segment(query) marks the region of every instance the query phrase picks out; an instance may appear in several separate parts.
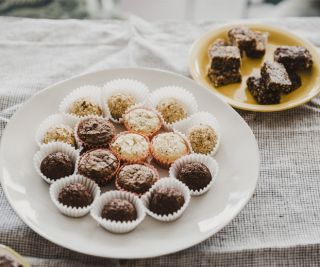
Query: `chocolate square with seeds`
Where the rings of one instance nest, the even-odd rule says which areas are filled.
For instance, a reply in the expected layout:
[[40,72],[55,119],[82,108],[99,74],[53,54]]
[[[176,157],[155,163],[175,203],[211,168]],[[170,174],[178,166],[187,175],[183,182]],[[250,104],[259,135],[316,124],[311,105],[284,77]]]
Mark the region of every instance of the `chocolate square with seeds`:
[[238,47],[241,50],[246,51],[252,49],[254,49],[256,45],[256,40],[253,31],[246,27],[234,27],[228,31],[228,36],[231,44]]
[[208,76],[211,81],[214,85],[215,87],[219,87],[228,84],[241,82],[242,78],[240,72],[238,71],[222,72],[218,72],[211,69],[209,69]]
[[239,70],[241,64],[241,60],[240,51],[237,47],[231,46],[218,46],[214,47],[209,51],[211,60],[211,69],[212,69],[217,72],[218,71],[220,72],[225,71],[229,72],[232,71],[234,72]]
[[281,63],[275,62],[266,61],[263,65],[261,69],[261,75],[262,79],[266,86],[266,89],[270,91],[277,91],[284,92],[290,90],[292,85],[287,72],[285,68]]
[[280,103],[280,92],[267,90],[265,85],[261,77],[259,76],[251,76],[246,80],[247,86],[249,91],[257,102],[259,104],[267,105],[270,104],[276,104]]
[[246,53],[247,56],[253,58],[259,58],[263,57],[266,51],[266,49],[268,38],[268,33],[266,32],[262,32],[254,31],[254,35],[255,37],[256,43],[255,47],[247,50]]
[[274,55],[274,60],[278,62],[283,64],[287,69],[294,70],[306,70],[311,68],[313,64],[312,56],[309,51],[309,50],[304,47],[300,46],[280,46],[275,50]]

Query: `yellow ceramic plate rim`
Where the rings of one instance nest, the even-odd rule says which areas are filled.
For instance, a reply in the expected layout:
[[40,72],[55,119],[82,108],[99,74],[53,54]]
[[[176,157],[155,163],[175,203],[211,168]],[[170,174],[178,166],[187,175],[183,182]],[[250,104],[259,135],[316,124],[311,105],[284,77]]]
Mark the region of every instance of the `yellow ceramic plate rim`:
[[[320,70],[320,56],[317,49],[310,41],[306,40],[295,34],[285,29],[264,24],[252,23],[233,23],[231,24],[227,24],[221,27],[211,30],[195,41],[192,45],[189,51],[188,61],[189,71],[193,79],[199,83],[212,91],[233,107],[245,110],[261,112],[270,112],[286,110],[305,104],[320,93],[320,79],[318,78],[313,89],[311,89],[309,93],[304,96],[299,95],[294,99],[290,101],[272,105],[261,105],[241,102],[226,96],[221,93],[215,88],[212,86],[208,86],[207,82],[203,79],[200,68],[197,64],[197,59],[201,51],[200,47],[210,39],[223,33],[230,29],[231,27],[240,26],[247,26],[253,28],[253,29],[258,28],[259,30],[270,31],[277,34],[284,35],[300,43],[310,51],[313,57],[314,65],[317,65],[317,69]],[[319,77],[319,73],[317,73],[317,77]]]

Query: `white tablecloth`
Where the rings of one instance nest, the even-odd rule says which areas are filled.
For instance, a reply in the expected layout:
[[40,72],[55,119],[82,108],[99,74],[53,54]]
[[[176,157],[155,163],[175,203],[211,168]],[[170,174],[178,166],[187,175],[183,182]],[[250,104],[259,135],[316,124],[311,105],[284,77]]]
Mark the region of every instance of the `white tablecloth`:
[[[320,121],[319,117],[320,101],[316,98],[307,104],[289,111],[262,114],[250,112],[239,112],[252,128],[258,141],[261,154],[261,174],[256,192],[247,206],[228,226],[208,240],[194,247],[172,255],[152,259],[132,260],[102,259],[79,254],[55,245],[36,234],[23,223],[10,207],[0,186],[0,243],[10,246],[25,256],[35,266],[194,266],[251,266],[266,265],[317,266],[320,261]],[[2,132],[8,120],[24,101],[38,91],[54,83],[80,73],[89,72],[107,68],[137,66],[160,68],[188,75],[187,62],[188,51],[193,41],[206,31],[223,24],[211,21],[199,23],[175,22],[161,22],[150,24],[137,18],[132,18],[127,21],[92,21],[62,20],[56,21],[13,18],[0,18],[0,128]],[[296,19],[264,20],[264,22],[287,28],[320,46],[320,18],[309,19]]]

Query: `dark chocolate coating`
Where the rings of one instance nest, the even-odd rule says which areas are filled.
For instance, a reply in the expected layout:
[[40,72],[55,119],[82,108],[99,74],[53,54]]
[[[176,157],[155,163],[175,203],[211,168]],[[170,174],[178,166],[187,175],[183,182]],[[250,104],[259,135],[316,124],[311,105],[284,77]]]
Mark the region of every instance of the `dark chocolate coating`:
[[107,147],[109,143],[115,135],[114,127],[113,127],[109,121],[103,118],[89,118],[80,122],[79,127],[78,125],[77,133],[81,141],[82,141],[86,144],[85,145],[93,147],[96,146],[102,147],[103,146]]
[[266,105],[269,104],[276,104],[280,103],[280,92],[278,91],[273,91],[267,90],[265,85],[263,81],[260,76],[251,76],[246,81],[248,89],[259,105],[260,104]]
[[108,149],[95,149],[89,151],[85,153],[80,157],[78,169],[78,173],[83,175],[95,181],[98,185],[102,186],[106,185],[108,181],[112,179],[119,165],[119,162],[115,155]]
[[8,255],[1,255],[0,258],[0,266],[3,267],[23,267],[22,265],[10,256]]
[[127,200],[123,199],[113,199],[113,200],[106,204],[105,205],[102,210],[101,215],[102,218],[113,221],[118,221],[123,222],[128,221],[132,221],[137,219],[137,212],[135,207],[132,203]]
[[59,202],[69,207],[85,207],[89,205],[93,202],[93,197],[90,191],[83,184],[79,183],[73,183],[64,187],[59,194],[58,199]]
[[261,75],[262,79],[266,86],[266,90],[273,91],[278,91],[283,92],[291,89],[292,84],[289,78],[289,76],[286,69],[285,68],[281,63],[275,62],[266,61],[263,65],[261,69]]
[[291,70],[306,70],[311,68],[313,64],[312,56],[309,51],[309,50],[302,46],[280,46],[275,50],[274,55],[274,60],[280,63],[281,63],[287,68]]
[[128,191],[135,193],[142,194],[149,190],[152,185],[156,182],[156,174],[155,174],[153,169],[152,169],[147,166],[140,164],[133,164],[131,165],[124,165],[119,172],[117,182],[120,187]]
[[54,152],[45,157],[42,161],[40,167],[41,172],[47,177],[52,180],[56,180],[66,176],[72,175],[74,171],[74,163],[68,155],[62,152]]
[[191,162],[193,163],[188,163],[186,164],[179,170],[177,178],[184,183],[192,190],[199,190],[204,188],[211,182],[212,178],[211,174],[209,170],[204,164],[197,162]]
[[178,190],[174,188],[158,188],[153,191],[151,195],[149,205],[149,209],[153,212],[160,215],[165,215],[172,214],[177,211],[183,206],[185,202],[183,194]]

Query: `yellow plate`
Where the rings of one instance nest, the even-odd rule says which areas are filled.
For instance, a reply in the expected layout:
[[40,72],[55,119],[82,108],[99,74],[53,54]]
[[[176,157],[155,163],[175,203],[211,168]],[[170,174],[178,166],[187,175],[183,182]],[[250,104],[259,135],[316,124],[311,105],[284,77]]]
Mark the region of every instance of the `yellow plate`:
[[[197,82],[212,90],[232,106],[240,109],[263,112],[269,112],[289,109],[303,104],[307,102],[317,95],[320,91],[320,78],[319,74],[320,66],[320,56],[315,46],[308,41],[297,36],[286,30],[266,25],[254,24],[235,24],[219,28],[209,32],[204,35],[193,44],[190,51],[188,64],[191,75]],[[246,87],[246,80],[252,74],[258,72],[264,61],[269,60],[273,61],[273,53],[276,47],[281,45],[297,45],[306,47],[312,55],[314,64],[311,71],[299,72],[302,79],[302,86],[290,94],[282,96],[280,104],[268,105],[258,105],[249,92]],[[264,31],[269,32],[269,38],[265,56],[261,59],[250,59],[245,56],[242,60],[241,72],[242,74],[242,82],[228,85],[216,89],[209,80],[207,76],[207,71],[209,67],[209,63],[208,50],[210,45],[218,38],[227,38],[227,31],[232,28],[240,25],[244,25],[254,30]]]

